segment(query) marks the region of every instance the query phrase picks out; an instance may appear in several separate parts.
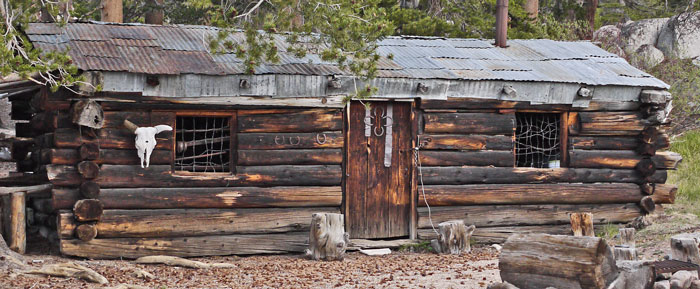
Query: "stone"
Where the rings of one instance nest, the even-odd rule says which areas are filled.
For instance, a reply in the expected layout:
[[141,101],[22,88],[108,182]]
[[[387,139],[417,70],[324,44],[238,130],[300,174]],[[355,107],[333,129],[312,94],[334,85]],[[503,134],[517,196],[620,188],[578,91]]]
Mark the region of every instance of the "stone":
[[488,285],[487,289],[519,289],[519,288],[507,282],[502,282],[500,283],[495,283]]
[[700,289],[700,280],[695,280],[691,282],[691,284],[690,289]]
[[614,43],[618,43],[620,39],[621,33],[621,29],[615,25],[606,25],[601,27],[593,33],[592,41],[600,42],[604,44]]
[[670,289],[670,281],[668,280],[663,280],[661,281],[655,282],[654,285],[653,289]]
[[624,25],[621,29],[621,36],[623,43],[623,48],[627,51],[636,51],[644,45],[650,45],[653,47],[657,42],[659,34],[666,23],[668,22],[669,18],[656,18],[652,19],[645,19],[637,21]]
[[672,17],[664,26],[659,34],[656,47],[662,51],[667,58],[671,57],[684,59],[691,58],[695,58],[700,56],[700,11],[682,13]]
[[697,271],[678,271],[671,276],[670,283],[670,289],[689,289],[692,282],[698,280],[697,275]]
[[378,256],[391,254],[391,250],[388,248],[382,248],[380,249],[360,249],[359,252],[365,255],[372,256]]
[[636,50],[636,52],[630,60],[635,67],[644,68],[651,68],[661,63],[666,59],[662,51],[650,44],[644,44]]

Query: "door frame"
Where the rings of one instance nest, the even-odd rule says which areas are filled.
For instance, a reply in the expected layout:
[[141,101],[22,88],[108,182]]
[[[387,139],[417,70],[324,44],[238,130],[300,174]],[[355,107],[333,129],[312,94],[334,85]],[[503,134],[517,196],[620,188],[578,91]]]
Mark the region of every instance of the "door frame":
[[[347,170],[348,162],[347,158],[349,154],[349,142],[350,112],[351,102],[358,100],[353,100],[347,102],[343,110],[343,133],[344,139],[343,150],[342,173],[342,179],[341,183],[342,189],[342,198],[341,213],[343,213],[345,221],[345,229],[349,228],[348,217],[351,213],[347,200],[348,188],[347,179],[348,175]],[[417,206],[418,196],[417,192],[418,188],[418,178],[417,171],[415,167],[415,161],[411,161],[409,169],[411,173],[409,199],[410,197],[409,220],[409,239],[413,240],[417,239],[417,227],[418,221]],[[418,137],[420,129],[422,115],[417,107],[417,100],[413,99],[399,99],[395,100],[389,99],[367,99],[362,102],[390,102],[394,101],[403,103],[410,102],[410,124],[411,148],[417,147]],[[412,154],[411,159],[415,159]]]

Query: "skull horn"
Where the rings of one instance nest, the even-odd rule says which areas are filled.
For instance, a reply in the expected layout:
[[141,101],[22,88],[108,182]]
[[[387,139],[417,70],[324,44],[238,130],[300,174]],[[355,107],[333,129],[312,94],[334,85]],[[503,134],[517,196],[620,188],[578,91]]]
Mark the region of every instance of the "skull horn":
[[140,128],[139,127],[126,119],[124,121],[124,126],[132,132],[134,132],[135,134],[136,129]]

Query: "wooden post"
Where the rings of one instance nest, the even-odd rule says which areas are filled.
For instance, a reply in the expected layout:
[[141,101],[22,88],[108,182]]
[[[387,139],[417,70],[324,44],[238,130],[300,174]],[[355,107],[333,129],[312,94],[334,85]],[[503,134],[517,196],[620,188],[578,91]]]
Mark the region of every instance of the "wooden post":
[[671,259],[686,262],[690,262],[696,264],[700,264],[700,254],[698,246],[700,242],[700,233],[689,233],[687,234],[682,234],[676,235],[671,238]]
[[467,253],[471,251],[470,242],[471,236],[475,229],[474,225],[466,227],[463,220],[450,220],[452,221],[443,222],[438,225],[439,231],[438,239],[431,240],[431,246],[438,254],[448,254],[459,255],[463,253]]
[[592,213],[570,213],[570,219],[572,230],[574,236],[595,236],[592,218]]
[[306,253],[312,260],[343,260],[346,249],[349,242],[349,236],[344,229],[344,217],[342,214],[330,213],[314,213],[312,216],[309,240],[309,248]]
[[21,254],[24,254],[26,247],[26,203],[25,205],[26,196],[25,192],[15,192],[3,197],[3,220],[7,242],[10,249]]

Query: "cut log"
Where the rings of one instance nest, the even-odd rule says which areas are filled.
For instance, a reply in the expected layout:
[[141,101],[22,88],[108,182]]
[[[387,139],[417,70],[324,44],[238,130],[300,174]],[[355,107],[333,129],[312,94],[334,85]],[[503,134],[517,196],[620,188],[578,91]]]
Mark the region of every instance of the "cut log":
[[699,250],[700,238],[700,233],[687,233],[672,236],[670,241],[671,249],[671,259],[685,262],[689,262],[700,265],[700,254]]
[[[515,204],[594,204],[617,203],[639,203],[643,196],[638,185],[621,183],[614,184],[600,183],[592,184],[526,184],[522,185],[512,184],[440,185],[425,185],[425,199],[421,197],[418,202],[418,206],[426,206],[425,200],[431,206],[443,206]],[[675,190],[671,190],[664,187],[663,191],[653,198],[658,203],[672,203],[675,196]]]
[[238,165],[244,166],[265,165],[341,165],[343,156],[340,149],[314,149],[302,150],[291,149],[287,150],[238,150]]
[[460,255],[463,253],[469,253],[471,250],[470,240],[471,242],[471,236],[475,229],[474,225],[466,227],[463,220],[453,220],[438,224],[438,230],[439,234],[437,239],[431,240],[431,245],[435,252],[442,254]]
[[24,254],[26,249],[26,196],[25,192],[14,192],[10,194],[3,196],[2,223],[6,236],[7,244],[10,249],[20,254]]
[[85,179],[94,179],[98,177],[100,171],[100,167],[95,162],[91,161],[83,161],[79,163],[78,162],[77,169],[78,171],[81,176]]
[[635,168],[642,176],[647,177],[654,175],[657,169],[655,163],[649,158],[643,158],[636,164]]
[[563,288],[606,288],[618,276],[618,270],[613,257],[613,251],[602,238],[584,236],[580,237],[555,235],[537,234],[524,235],[516,234],[508,238],[502,249],[499,259],[500,278],[522,289],[539,289],[548,287]]
[[[194,186],[202,187],[247,186],[336,186],[341,184],[341,167],[337,165],[320,165],[298,166],[287,165],[273,166],[258,166],[236,167],[236,175],[207,174],[209,175],[180,172],[173,174],[169,165],[153,165],[148,168],[144,169],[139,166],[127,165],[102,165],[99,176],[94,181],[104,188],[173,187],[190,187]],[[65,186],[78,186],[82,181],[80,175],[73,167],[60,165],[48,165],[47,170],[48,178],[54,185]]]
[[682,160],[682,156],[674,152],[667,151],[663,152],[659,152],[655,154],[652,158],[657,168],[670,169],[676,169]]
[[91,199],[98,199],[100,194],[100,185],[93,181],[84,181],[80,186],[79,190],[81,195],[86,198]]
[[450,134],[446,135],[419,135],[419,139],[424,149],[431,150],[513,150],[513,141],[512,136],[498,135],[494,136],[486,135],[476,135],[472,134],[466,135],[455,135]]
[[[341,186],[327,187],[301,187],[274,187],[270,188],[250,187],[173,188],[145,188],[123,189],[101,189],[98,198],[104,205],[104,209],[165,209],[188,208],[256,208],[279,207],[318,207],[341,206],[342,197]],[[53,189],[53,206],[58,209],[71,209],[74,203],[82,197],[79,191],[72,189]]]
[[664,183],[667,177],[666,171],[657,171],[648,178],[641,177],[637,172],[633,170],[564,168],[554,169],[522,168],[486,167],[422,167],[424,185],[449,185],[472,184],[516,184],[539,183],[633,183],[641,183],[645,182]]
[[649,214],[654,212],[656,206],[652,196],[644,196],[641,200],[639,204],[645,213]]
[[571,213],[570,216],[571,228],[574,236],[589,236],[593,237],[595,234],[593,224],[593,218],[591,213]]
[[292,149],[343,148],[344,138],[342,132],[338,131],[326,131],[328,132],[310,133],[241,133],[237,134],[239,150],[269,150]]
[[640,188],[643,194],[648,195],[653,195],[655,191],[655,183],[645,183],[640,185]]
[[104,124],[104,113],[101,106],[96,101],[91,99],[85,100],[80,100],[74,103],[71,108],[71,119],[72,123],[79,125],[96,129],[101,129]]
[[[90,157],[92,162],[99,164],[132,165],[140,164],[140,160],[134,147],[128,150],[106,149],[98,150],[95,158]],[[83,147],[92,144],[84,144],[79,150],[71,149],[42,149],[42,163],[48,164],[65,165],[71,165],[79,163],[84,158],[81,156]],[[151,165],[163,165],[171,163],[172,155],[172,151],[166,150],[153,150],[151,155],[150,162]]]
[[349,240],[349,234],[345,232],[344,225],[345,223],[343,214],[333,213],[313,213],[311,217],[309,240],[309,248],[306,253],[312,260],[343,260]]
[[[623,204],[577,205],[501,205],[449,207],[431,207],[432,223],[438,223],[451,220],[462,220],[468,224],[473,224],[480,229],[484,227],[506,226],[555,225],[570,224],[569,214],[576,212],[592,212],[594,223],[622,223],[631,221],[642,214],[638,205],[633,203]],[[431,228],[430,221],[427,208],[418,208],[419,217],[418,228]]]
[[[339,213],[339,208],[321,207],[319,208],[297,208],[283,209],[279,208],[261,209],[174,209],[152,210],[104,210],[100,220],[95,226],[100,238],[161,237],[204,236],[258,233],[276,233],[302,231],[308,231],[312,213],[319,212]],[[80,225],[75,221],[74,214],[67,212],[59,213],[58,227],[59,237],[66,239],[71,238],[73,231]]]
[[271,109],[267,110],[242,110],[238,111],[238,132],[244,133],[249,132],[314,132],[335,131],[342,130],[342,115],[342,110],[332,109],[280,109],[278,110]]
[[464,134],[491,134],[495,135],[500,134],[511,135],[514,131],[514,114],[475,113],[424,113],[424,120],[425,124],[424,131],[427,133],[441,133]]
[[[133,133],[121,127],[119,128],[103,128],[97,132],[97,138],[90,137],[85,132],[81,133],[78,129],[64,128],[57,129],[54,133],[53,142],[54,147],[59,148],[78,148],[85,143],[99,143],[100,149],[114,149],[135,150],[135,138]],[[165,149],[172,149],[173,145],[173,141],[172,134],[159,134],[156,138],[156,150]]]
[[636,248],[635,237],[636,230],[633,228],[620,228],[619,231],[619,244],[627,246],[631,248]]
[[92,224],[79,224],[75,229],[75,234],[77,238],[83,241],[89,241],[93,239],[97,236],[98,232],[98,230],[96,226]]
[[636,249],[631,247],[625,246],[615,246],[614,249],[614,254],[616,261],[633,261],[638,260],[638,255]]
[[[570,163],[570,167],[583,168],[602,168],[625,169],[635,168],[641,160],[648,158],[638,154],[636,151],[584,150],[569,150]],[[650,158],[657,169],[675,169],[682,158],[679,154],[671,152],[660,152]]]
[[421,165],[428,166],[484,166],[507,167],[514,167],[513,151],[437,151],[425,150],[420,152],[420,157]]
[[164,255],[184,257],[231,255],[266,254],[282,254],[294,252],[303,252],[308,245],[308,234],[301,232],[296,233],[272,234],[237,235],[191,237],[163,238],[132,238],[94,239],[88,242],[77,239],[66,239],[60,240],[60,249],[62,254],[79,257],[99,259],[110,259],[127,258],[134,259],[140,257],[154,255]]
[[76,202],[73,209],[73,212],[77,221],[85,222],[86,221],[99,221],[103,214],[103,207],[102,203],[98,200],[94,199],[84,199]]
[[645,128],[641,113],[635,112],[580,112],[579,114],[580,129],[579,135],[637,135]]
[[652,196],[654,203],[659,204],[671,204],[675,203],[675,198],[677,191],[677,186],[669,184],[655,184],[654,193]]
[[101,157],[100,156],[100,151],[99,144],[95,143],[86,143],[82,145],[81,145],[79,149],[79,155],[81,160],[96,160]]

